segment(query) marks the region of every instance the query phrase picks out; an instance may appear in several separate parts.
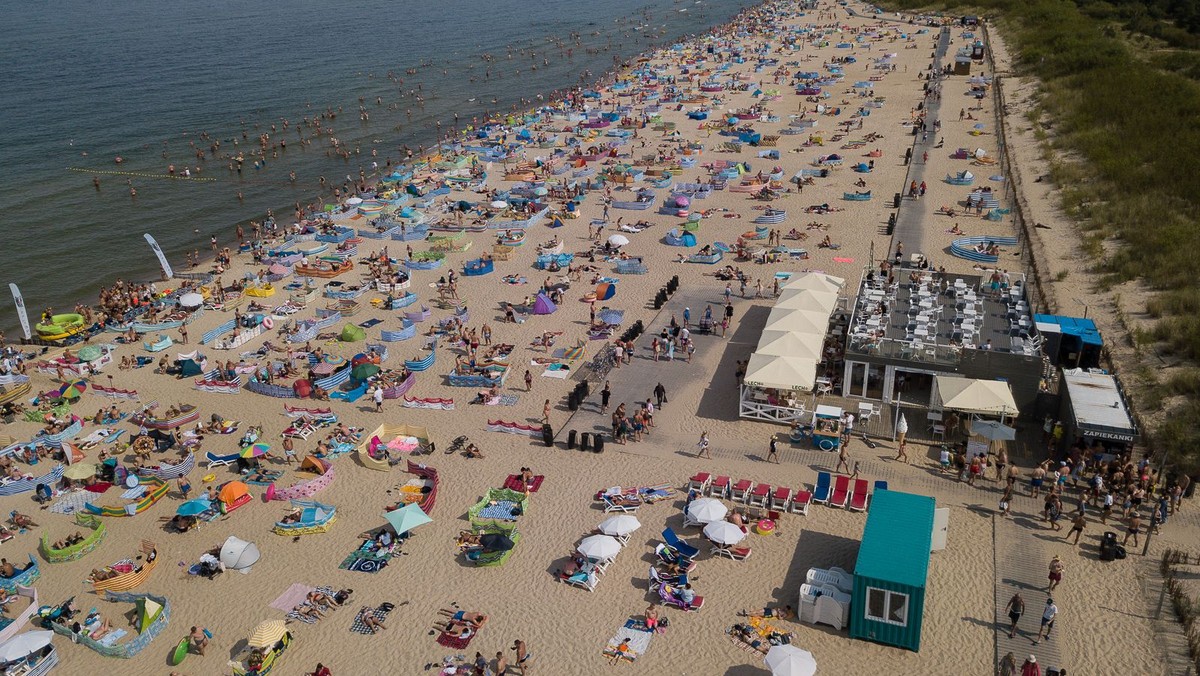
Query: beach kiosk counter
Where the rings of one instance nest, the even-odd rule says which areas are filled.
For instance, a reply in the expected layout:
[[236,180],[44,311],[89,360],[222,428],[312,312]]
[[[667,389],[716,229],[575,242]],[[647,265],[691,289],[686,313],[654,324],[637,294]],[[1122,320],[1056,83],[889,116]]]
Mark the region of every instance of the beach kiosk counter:
[[931,550],[934,521],[935,500],[930,497],[889,490],[876,490],[873,495],[854,572],[849,631],[851,637],[918,652],[920,644],[926,583]]
[[841,408],[825,405],[818,405],[815,410],[813,419],[812,442],[814,447],[826,451],[834,451],[838,449],[841,443],[842,429],[841,417],[843,413]]

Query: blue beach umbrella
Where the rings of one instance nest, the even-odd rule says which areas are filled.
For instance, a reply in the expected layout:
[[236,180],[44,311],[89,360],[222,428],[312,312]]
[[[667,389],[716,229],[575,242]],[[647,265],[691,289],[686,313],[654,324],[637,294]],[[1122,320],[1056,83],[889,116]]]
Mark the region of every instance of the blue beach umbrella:
[[399,509],[389,512],[384,516],[390,525],[391,525],[398,535],[402,534],[418,526],[432,522],[432,519],[427,515],[424,512],[417,503],[410,503]]
[[184,502],[177,508],[177,514],[181,516],[195,516],[209,510],[212,506],[210,501],[205,498],[199,498]]

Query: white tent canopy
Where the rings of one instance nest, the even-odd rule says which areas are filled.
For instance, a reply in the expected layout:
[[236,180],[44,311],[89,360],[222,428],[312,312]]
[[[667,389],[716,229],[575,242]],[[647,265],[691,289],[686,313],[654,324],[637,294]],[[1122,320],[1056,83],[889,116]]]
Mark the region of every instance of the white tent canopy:
[[230,536],[222,545],[219,558],[222,564],[228,569],[249,572],[250,567],[257,563],[261,556],[257,546],[234,536]]
[[772,355],[756,353],[751,355],[743,383],[749,386],[782,390],[801,390],[810,391],[814,388],[817,363],[817,359]]
[[818,334],[822,342],[825,334],[828,330],[829,312],[775,308],[770,314],[764,329],[772,331],[787,331],[805,334]]
[[1018,410],[1010,388],[1007,382],[995,380],[982,380],[940,375],[936,377],[936,384],[942,408],[975,414],[986,415],[1016,416]]
[[781,292],[774,305],[774,309],[805,310],[829,313],[837,306],[837,293],[830,294],[797,288],[784,288]]
[[763,332],[756,352],[760,354],[815,359],[820,360],[822,345],[810,339],[809,335],[785,331],[770,330]]

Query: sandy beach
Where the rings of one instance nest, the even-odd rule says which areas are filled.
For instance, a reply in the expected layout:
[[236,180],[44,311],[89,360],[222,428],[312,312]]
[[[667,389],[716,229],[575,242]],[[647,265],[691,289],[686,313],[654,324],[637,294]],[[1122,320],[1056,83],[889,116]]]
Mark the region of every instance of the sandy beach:
[[[686,219],[658,213],[671,190],[658,188],[655,207],[641,212],[604,206],[605,189],[592,190],[559,229],[548,216],[487,276],[459,276],[457,291],[475,329],[489,325],[493,343],[514,344],[501,405],[471,404],[478,388],[449,386],[447,375],[465,349],[442,339],[432,369],[418,373],[408,397],[454,400],[453,411],[404,407],[401,400],[321,401],[273,398],[242,389],[232,394],[199,391],[190,379],[109,365],[93,382],[139,393],[136,401],[115,401],[127,413],[148,402],[195,405],[204,423],[214,414],[241,424],[234,435],[205,435],[196,455],[237,453],[242,432],[257,425],[277,458],[261,467],[282,472],[277,488],[314,477],[281,460],[286,405],[332,409],[339,422],[371,432],[382,424],[424,426],[438,450],[411,459],[437,469],[441,483],[431,523],[417,527],[384,569],[371,573],[338,568],[403,492],[405,462],[387,472],[366,468],[353,452],[331,461],[336,478],[313,499],[338,508],[331,530],[294,539],[271,532],[289,505],[265,499],[266,486],[250,485],[252,502],[186,533],[168,533],[162,524],[184,501],[174,486],[161,502],[130,518],[102,517],[109,533],[96,550],[75,561],[49,564],[37,550],[43,530],[55,541],[76,531],[72,516],[38,508],[28,493],[0,498],[5,513],[18,509],[39,523],[0,545],[8,562],[40,557],[39,603],[54,606],[73,596],[85,614],[92,606],[125,630],[130,604],[105,603],[85,580],[92,570],[135,555],[143,539],[157,543],[159,566],[137,590],[170,599],[170,626],[139,655],[120,663],[58,636],[59,673],[226,674],[256,625],[286,616],[269,605],[294,584],[354,590],[348,603],[314,624],[291,622],[293,640],[272,673],[309,674],[320,661],[335,674],[436,673],[454,655],[514,658],[513,641],[528,643],[530,674],[581,674],[607,668],[603,649],[658,596],[647,588],[656,545],[668,526],[702,551],[690,580],[706,605],[697,613],[659,606],[669,624],[634,662],[614,669],[663,674],[766,674],[761,655],[741,649],[726,633],[743,609],[793,605],[810,566],[853,569],[866,514],[814,505],[807,515],[783,514],[773,534],[747,536],[752,555],[741,562],[711,555],[699,529],[682,526],[687,480],[699,471],[807,490],[838,456],[788,444],[786,427],[738,419],[736,365],[754,350],[773,299],[753,296],[758,279],[768,292],[778,274],[817,270],[848,281],[842,295],[851,297],[866,266],[891,255],[896,244],[886,230],[894,193],[903,192],[920,164],[928,191],[903,206],[924,214],[922,254],[949,272],[972,273],[973,263],[948,255],[956,223],[966,236],[1013,235],[1011,222],[936,214],[941,205],[960,205],[969,189],[940,179],[968,168],[985,184],[996,169],[950,158],[958,147],[996,152],[996,114],[987,98],[978,107],[964,76],[942,77],[939,146],[906,162],[938,31],[827,6],[804,13],[785,3],[772,5],[716,38],[650,54],[636,66],[677,78],[676,87],[699,96],[705,72],[746,87],[715,92],[720,103],[661,104],[659,130],[648,124],[616,149],[615,162],[656,170],[672,164],[642,161],[657,152],[673,157],[687,143],[703,145],[694,167],[680,170],[672,182],[708,182],[710,162],[748,162],[747,176],[782,172],[779,194],[768,202],[726,188],[690,205],[707,213],[695,234],[700,246],[736,242],[768,205],[788,212],[778,229],[807,235],[781,244],[806,249],[807,257],[760,264],[727,254],[718,266],[674,261],[697,250],[666,246],[662,237]],[[990,674],[997,663],[997,598],[1012,595],[1009,554],[1064,558],[1068,576],[1054,596],[1062,612],[1053,638],[1024,652],[1036,654],[1050,644],[1071,674],[1169,674],[1138,579],[1152,571],[1160,548],[1194,543],[1198,530],[1190,510],[1172,518],[1146,558],[1104,563],[1095,556],[1102,527],[1094,522],[1074,548],[1040,521],[1041,501],[1019,494],[1010,520],[995,511],[1004,482],[969,486],[937,471],[937,452],[914,431],[907,464],[896,462],[889,420],[866,428],[881,441],[874,450],[857,441],[850,450],[863,478],[887,481],[890,489],[932,496],[951,512],[948,548],[931,556],[920,653],[850,639],[846,631],[788,620],[773,623],[816,658],[820,674],[884,672],[898,674]],[[607,340],[587,340],[592,277],[617,277],[615,297],[595,304],[625,312],[621,330],[639,320],[647,327],[630,362],[608,373],[613,406],[648,401],[657,383],[669,384],[668,398],[643,441],[616,444],[608,433],[603,454],[566,449],[567,431],[607,431],[597,379],[578,411],[568,410],[567,395]],[[503,304],[518,303],[559,274],[534,269],[538,246],[558,237],[578,265],[590,247],[588,227],[608,210],[603,238],[618,233],[617,222],[649,221],[622,249],[645,260],[647,274],[620,274],[600,259],[567,289],[556,313],[505,323]],[[608,487],[671,486],[671,497],[636,511],[640,527],[591,591],[557,581],[575,545],[608,516],[594,495]],[[478,568],[459,553],[454,538],[470,526],[466,510],[524,466],[545,478],[517,522],[521,539],[503,566]],[[649,340],[688,308],[694,323],[709,306],[719,317],[726,283],[712,274],[728,263],[749,275],[748,298],[733,284],[734,319],[725,336],[697,335],[691,360],[656,361]],[[410,290],[433,311],[417,333],[452,315],[431,286],[493,246],[498,230],[466,234],[469,250],[449,253],[440,269],[412,271]],[[212,309],[187,327],[191,342],[151,355],[140,344],[118,346],[114,357],[176,355],[197,349],[222,362],[283,338],[273,329],[231,351],[196,345],[200,336],[234,317]],[[329,330],[378,318],[363,342],[311,341],[326,353],[350,359],[401,326],[402,313],[370,305],[387,294],[371,290],[358,299],[365,308]],[[232,535],[257,544],[262,558],[247,574],[229,571],[210,579],[188,573],[200,556]],[[778,138],[775,145],[728,151],[721,136],[686,114],[707,106],[710,121],[757,106],[754,131]],[[488,620],[466,648],[453,649],[434,642],[440,608],[486,613]],[[546,332],[557,332],[555,347],[587,344],[567,379],[548,377],[532,362],[553,352],[532,344]],[[366,256],[429,250],[430,243],[366,239],[357,243],[356,269],[337,279],[358,284]],[[847,56],[840,81],[821,99],[795,93],[794,72],[823,71]],[[642,91],[626,70],[616,80],[635,83],[588,102],[593,110],[629,105],[637,118],[650,103],[625,94]],[[171,652],[194,624],[213,632],[207,652],[170,666]],[[487,430],[497,420],[539,427],[547,399],[556,442]],[[379,636],[350,631],[359,607],[394,604]],[[456,220],[442,208],[459,200],[487,204],[489,195],[458,186],[426,210],[429,219]],[[831,152],[844,155],[844,163],[800,190],[789,179]],[[206,468],[203,462],[189,476],[194,492],[238,478],[235,467]],[[388,369],[427,354],[417,337],[388,345]],[[1020,586],[1029,606],[1020,629],[1034,638],[1044,591]],[[530,127],[566,142],[566,111]],[[331,216],[336,225],[370,230],[370,219],[347,207]],[[87,417],[114,403],[88,391],[72,412]],[[264,269],[240,253],[222,277],[228,281]],[[488,165],[486,190],[512,189],[501,162]],[[19,442],[31,439],[41,426],[25,420],[0,429]],[[460,434],[480,447],[482,459],[444,452]],[[1042,456],[1022,440],[1010,446],[1015,463],[1028,467]],[[530,144],[503,164],[549,158],[553,150]],[[660,310],[650,301],[674,275],[681,287]],[[294,442],[298,460],[313,452],[328,429]],[[800,114],[818,123],[801,134],[779,134]],[[313,318],[327,298],[275,323]],[[55,387],[55,376],[32,374],[34,393]],[[765,462],[769,440],[779,434],[780,464]],[[694,458],[701,433],[709,435],[712,459]],[[846,201],[842,194],[870,189],[870,201]],[[122,504],[114,487],[93,501]],[[262,303],[278,307],[288,296],[282,288]],[[962,28],[951,26],[951,50],[963,43]],[[611,195],[628,201],[646,182]],[[870,134],[878,138],[851,149],[842,145]],[[524,286],[503,283],[505,274],[528,278]],[[1011,271],[1023,271],[1021,260],[1005,252]],[[806,207],[825,204],[836,211],[806,214]],[[871,173],[855,173],[850,166],[871,161]],[[134,436],[138,428],[127,420],[115,426]],[[1009,53],[992,45],[1000,69]],[[827,234],[837,249],[817,246]],[[173,450],[155,460],[177,461]]]

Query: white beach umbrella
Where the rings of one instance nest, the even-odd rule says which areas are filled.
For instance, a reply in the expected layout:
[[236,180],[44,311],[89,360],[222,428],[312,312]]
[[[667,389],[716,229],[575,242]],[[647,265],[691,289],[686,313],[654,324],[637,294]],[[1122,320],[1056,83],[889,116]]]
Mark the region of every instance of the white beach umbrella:
[[617,246],[623,246],[629,244],[629,239],[623,235],[615,234],[609,237],[607,241],[610,245]]
[[490,203],[490,207],[497,209],[503,209],[508,207],[508,202],[501,200],[497,200]]
[[817,669],[817,665],[811,652],[786,644],[771,647],[764,660],[767,667],[771,670],[772,676],[815,676]]
[[203,296],[198,293],[188,293],[182,295],[179,300],[181,306],[185,308],[197,308],[203,305]]
[[716,499],[710,498],[698,498],[691,503],[687,508],[687,514],[693,520],[704,524],[723,520],[728,513],[728,509],[723,503]]
[[345,204],[351,206],[355,206],[359,205],[363,203],[363,199],[356,197],[351,197],[345,201]]
[[586,557],[602,561],[607,561],[613,559],[621,549],[621,543],[612,537],[607,535],[593,535],[584,539],[577,548],[578,552]]
[[625,514],[610,517],[599,524],[599,530],[606,535],[617,536],[625,536],[630,534],[637,530],[641,527],[640,521],[634,516]]
[[30,654],[41,650],[50,643],[54,635],[53,631],[31,631],[17,636],[0,646],[0,662],[15,662],[23,660]]
[[706,538],[715,543],[726,545],[735,545],[744,539],[746,534],[743,530],[734,524],[727,521],[714,521],[709,523],[704,527],[703,532]]

